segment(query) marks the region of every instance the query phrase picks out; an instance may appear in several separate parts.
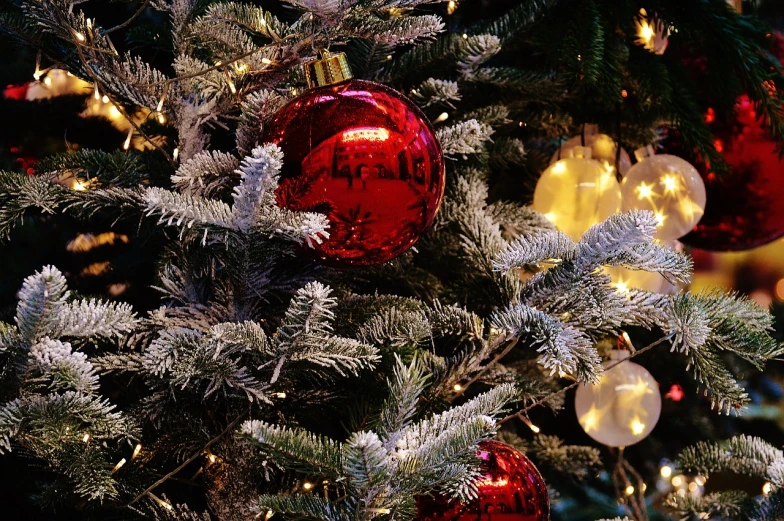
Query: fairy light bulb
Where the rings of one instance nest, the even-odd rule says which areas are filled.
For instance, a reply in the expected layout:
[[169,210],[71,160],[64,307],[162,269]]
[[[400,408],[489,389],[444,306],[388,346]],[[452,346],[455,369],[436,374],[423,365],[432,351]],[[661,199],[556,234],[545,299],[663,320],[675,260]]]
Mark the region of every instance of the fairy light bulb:
[[142,449],[142,445],[140,443],[135,446],[132,456],[132,459],[135,459],[140,453]]
[[665,241],[675,240],[687,234],[699,221],[703,215],[706,202],[706,192],[704,183],[697,170],[685,160],[669,154],[655,155],[653,147],[649,146],[635,151],[638,162],[628,171],[621,184],[623,198],[622,211],[637,210],[645,210],[652,211],[657,221],[656,238]]
[[[642,440],[651,432],[658,421],[661,409],[661,399],[656,381],[645,368],[630,361],[625,361],[605,371],[596,385],[582,385],[578,387],[575,397],[575,408],[580,425],[587,434],[595,440],[605,445],[613,447],[624,447],[632,445]],[[605,367],[629,356],[629,351],[613,351],[611,360],[605,363]]]
[[668,47],[668,39],[671,32],[671,28],[667,26],[660,20],[655,20],[649,17],[645,9],[640,9],[639,14],[635,19],[635,24],[637,36],[636,43],[651,52],[658,55],[662,55]]
[[449,118],[449,114],[445,112],[442,112],[434,121],[434,123],[439,123],[445,121]]
[[561,145],[560,150],[556,151],[551,158],[551,164],[568,156],[569,150],[578,146],[583,146],[591,148],[591,157],[609,168],[615,169],[617,159],[617,167],[622,177],[632,166],[631,157],[622,147],[618,158],[617,141],[608,135],[600,133],[598,125],[590,124],[585,126],[584,132],[567,140]]
[[125,458],[122,458],[115,466],[112,471],[111,473],[113,474],[117,472],[122,466],[124,466],[127,461]]
[[665,465],[661,467],[660,472],[661,477],[667,479],[671,477],[673,470],[671,466],[669,465]]
[[133,132],[133,127],[131,127],[123,144],[123,149],[125,150],[129,150],[132,138]]
[[532,208],[541,213],[556,227],[577,241],[590,227],[603,221],[621,209],[621,191],[613,169],[608,168],[592,158],[591,148],[578,146],[568,150],[568,156],[550,165],[542,174],[536,186]]

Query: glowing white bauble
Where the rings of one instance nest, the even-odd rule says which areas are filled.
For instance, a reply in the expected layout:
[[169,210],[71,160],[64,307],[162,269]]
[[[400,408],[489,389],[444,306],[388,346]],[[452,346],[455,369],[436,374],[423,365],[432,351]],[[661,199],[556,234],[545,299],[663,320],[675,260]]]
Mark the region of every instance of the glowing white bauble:
[[706,203],[706,192],[704,184],[697,170],[685,160],[673,155],[654,155],[653,148],[649,147],[635,151],[638,162],[627,173],[621,184],[623,196],[623,211],[636,210],[648,210],[653,212],[658,220],[656,238],[665,241],[677,239],[687,234],[701,220]]
[[590,227],[603,221],[620,210],[621,204],[621,191],[613,169],[607,169],[600,163],[591,158],[591,149],[584,147],[574,147],[569,152],[569,157],[557,161],[545,170],[536,185],[532,207],[543,215],[559,229],[576,240]]
[[[615,140],[608,135],[599,133],[598,125],[586,125],[584,133],[584,146],[591,148],[592,158],[596,160],[610,168],[614,169],[616,164],[617,152],[617,145]],[[551,164],[563,158],[568,157],[569,150],[579,146],[583,146],[583,136],[579,135],[569,139],[562,144],[559,151],[555,152],[551,159]],[[621,153],[618,162],[618,168],[622,177],[632,166],[631,158],[628,153],[621,147]]]
[[[661,410],[661,398],[657,383],[649,372],[641,366],[630,361],[625,361],[604,372],[597,385],[579,385],[575,397],[575,408],[578,420],[584,431],[592,438],[602,444],[613,447],[625,447],[637,443],[649,435],[658,421]],[[613,358],[605,363],[605,367],[629,355],[628,351],[613,351]]]

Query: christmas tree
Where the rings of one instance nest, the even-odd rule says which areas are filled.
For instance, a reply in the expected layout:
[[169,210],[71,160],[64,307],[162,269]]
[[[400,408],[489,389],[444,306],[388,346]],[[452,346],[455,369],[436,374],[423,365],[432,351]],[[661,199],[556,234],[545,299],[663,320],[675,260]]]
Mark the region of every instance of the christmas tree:
[[[68,0],[15,0],[2,7],[0,25],[13,48],[34,50],[34,79],[51,87],[56,70],[87,83],[86,97],[123,123],[124,141],[113,149],[75,148],[41,159],[30,172],[0,171],[0,235],[9,251],[29,224],[69,218],[84,227],[70,251],[118,242],[137,260],[112,266],[123,282],[101,288],[73,285],[73,274],[52,265],[32,266],[0,323],[0,459],[12,519],[429,520],[661,519],[783,519],[784,452],[724,414],[742,414],[752,400],[743,384],[783,354],[769,312],[743,296],[719,291],[689,292],[692,262],[675,241],[696,225],[706,208],[705,181],[731,175],[705,112],[731,125],[738,97],[745,96],[770,139],[784,143],[783,79],[769,27],[720,0],[449,0],[288,0],[282,1],[144,0],[123,4]],[[635,165],[624,149],[637,150]]]

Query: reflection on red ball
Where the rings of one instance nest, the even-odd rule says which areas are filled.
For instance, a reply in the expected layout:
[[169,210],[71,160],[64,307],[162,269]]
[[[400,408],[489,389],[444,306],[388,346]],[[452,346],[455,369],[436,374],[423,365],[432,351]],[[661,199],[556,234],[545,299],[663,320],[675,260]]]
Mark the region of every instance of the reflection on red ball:
[[737,100],[735,126],[731,136],[716,139],[716,147],[731,167],[731,172],[721,178],[709,172],[704,178],[706,184],[707,202],[704,215],[693,231],[681,239],[683,243],[698,248],[713,251],[731,251],[746,250],[766,244],[784,235],[784,205],[780,204],[784,192],[784,162],[779,157],[776,144],[768,135],[763,122],[758,118],[756,109],[747,96],[742,96]]
[[337,267],[357,267],[379,265],[407,251],[432,223],[440,204],[444,187],[444,164],[441,149],[431,126],[419,109],[396,91],[376,83],[360,80],[351,80],[340,84],[308,90],[281,109],[265,129],[262,141],[276,143],[284,151],[284,163],[276,196],[279,206],[298,211],[313,211],[326,214],[330,222],[329,239],[311,251],[319,260]]
[[450,501],[441,495],[417,497],[417,521],[548,521],[550,512],[548,490],[536,466],[523,453],[508,445],[494,441],[486,441],[481,444],[477,457],[481,459],[481,469],[484,477],[478,483],[478,498],[466,504],[456,501]]

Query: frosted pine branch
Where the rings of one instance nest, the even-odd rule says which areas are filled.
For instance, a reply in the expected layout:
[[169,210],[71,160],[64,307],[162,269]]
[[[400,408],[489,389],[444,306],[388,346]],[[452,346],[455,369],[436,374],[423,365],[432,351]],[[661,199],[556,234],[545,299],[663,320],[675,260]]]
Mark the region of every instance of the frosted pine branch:
[[559,231],[544,233],[520,237],[505,250],[498,255],[493,263],[495,269],[504,272],[517,268],[522,268],[528,265],[537,265],[544,261],[556,262],[573,259],[576,253],[576,245],[570,237]]
[[397,444],[397,449],[405,451],[414,449],[425,443],[436,436],[466,422],[470,419],[480,417],[490,417],[498,415],[508,403],[516,398],[517,392],[512,384],[502,384],[485,393],[474,398],[465,403],[433,416],[416,424],[406,427],[400,431],[400,440]]
[[[330,296],[330,289],[314,281],[298,291],[287,311],[282,325],[278,330],[276,339],[279,352],[284,356],[278,364],[282,364],[286,358],[294,362],[306,362],[330,368],[342,375],[349,373],[356,374],[360,369],[370,367],[380,360],[377,349],[354,339],[333,336],[331,323],[334,318],[333,308],[337,305],[335,299]],[[277,371],[273,376],[273,383],[277,378]]]
[[455,107],[452,102],[460,101],[461,97],[457,83],[453,81],[441,80],[430,78],[412,90],[412,95],[419,105],[426,107],[433,105],[445,105],[454,109]]
[[241,176],[241,182],[234,190],[233,197],[234,201],[233,210],[234,220],[237,228],[242,231],[246,231],[258,224],[257,216],[263,206],[274,205],[273,196],[274,191],[277,187],[277,176],[282,166],[283,154],[279,147],[271,144],[264,147],[258,147],[253,150],[252,155],[243,159],[240,168],[235,172]]
[[412,16],[393,16],[386,18],[377,17],[373,12],[362,9],[352,9],[341,24],[341,30],[353,37],[371,40],[378,44],[387,45],[391,47],[413,43],[419,40],[432,38],[444,30],[444,24],[440,17],[434,15]]
[[51,427],[56,421],[65,428],[69,426],[68,435],[69,439],[82,440],[85,433],[89,433],[92,438],[99,441],[115,439],[134,434],[133,428],[121,414],[114,411],[115,407],[104,399],[72,391],[68,391],[62,394],[33,395],[8,402],[0,407],[0,453],[11,450],[10,440],[13,438],[19,442],[29,441],[41,444],[41,449],[60,445],[64,441],[57,432],[51,432]]
[[380,414],[379,432],[389,437],[390,449],[398,442],[392,435],[408,425],[415,414],[420,395],[423,391],[428,378],[421,365],[416,358],[407,367],[396,354],[395,359],[396,366],[393,379],[387,381],[389,389],[389,396],[382,407]]
[[90,299],[70,302],[64,305],[58,313],[57,331],[62,336],[85,337],[118,337],[132,330],[137,322],[135,314],[129,304],[123,303],[114,303],[102,302],[95,299]]
[[84,353],[73,352],[70,343],[44,338],[31,348],[29,359],[29,366],[50,380],[49,388],[56,391],[70,390],[88,394],[94,393],[98,388],[98,376]]
[[29,341],[33,341],[44,336],[54,333],[60,319],[59,314],[65,305],[69,295],[65,278],[54,266],[46,266],[39,272],[26,278],[18,295],[19,300],[16,316],[16,323],[22,335]]
[[213,196],[218,194],[233,183],[233,174],[239,166],[239,160],[234,156],[225,152],[213,151],[205,151],[194,156],[182,164],[171,178],[172,183],[182,192],[200,196]]
[[742,513],[749,503],[749,496],[741,491],[730,490],[726,491],[709,493],[702,496],[698,495],[670,493],[664,503],[682,516],[696,518],[702,516],[708,519],[738,519],[743,517]]
[[254,501],[256,511],[260,517],[270,511],[292,516],[296,516],[323,521],[351,521],[352,517],[344,511],[343,507],[328,500],[315,495],[307,495],[285,496],[264,494]]
[[553,374],[560,371],[573,375],[581,382],[594,382],[602,372],[601,361],[590,339],[583,333],[572,327],[564,325],[561,321],[540,311],[521,305],[516,305],[495,313],[492,319],[493,325],[505,336],[524,339],[529,345],[538,346],[537,351],[542,354],[540,363]]
[[451,127],[444,128],[437,131],[437,137],[446,155],[467,154],[472,154],[477,153],[494,132],[492,128],[475,120],[470,120],[456,124]]
[[470,76],[477,68],[500,52],[501,48],[501,41],[497,36],[491,35],[476,35],[465,38],[465,44],[460,51],[458,65],[464,75]]
[[236,135],[237,146],[242,154],[250,154],[255,147],[259,145],[258,141],[261,135],[264,122],[275,114],[284,104],[288,100],[273,90],[264,89],[249,94],[242,103],[240,120],[237,128]]
[[695,445],[684,450],[678,458],[679,464],[686,469],[693,470],[707,476],[711,473],[722,472],[730,472],[762,478],[770,482],[776,487],[784,487],[784,475],[781,471],[784,460],[784,452],[776,448],[759,438],[743,435],[719,443],[700,442]]
[[230,229],[234,229],[234,217],[230,206],[221,201],[172,192],[161,188],[149,188],[144,193],[144,200],[147,215],[160,215],[159,223],[170,225],[184,226],[189,228],[195,225],[210,225]]
[[243,422],[240,433],[261,446],[265,452],[271,453],[276,459],[304,472],[312,472],[336,477],[341,473],[342,465],[339,444],[327,438],[311,434],[303,429],[293,429],[274,425],[257,420]]
[[207,11],[206,17],[214,21],[229,24],[233,24],[248,31],[252,31],[268,38],[275,39],[285,36],[288,30],[288,26],[280,21],[268,12],[258,7],[237,2],[222,2],[210,6]]

